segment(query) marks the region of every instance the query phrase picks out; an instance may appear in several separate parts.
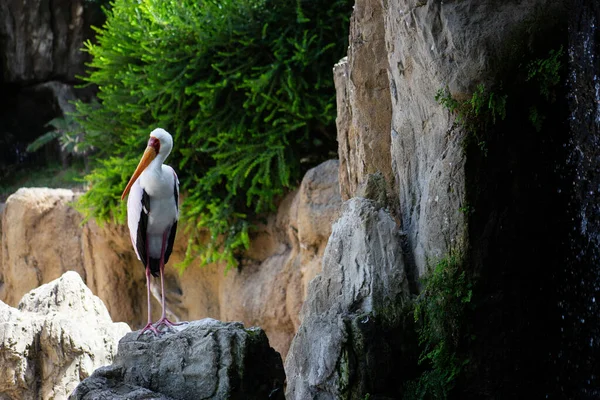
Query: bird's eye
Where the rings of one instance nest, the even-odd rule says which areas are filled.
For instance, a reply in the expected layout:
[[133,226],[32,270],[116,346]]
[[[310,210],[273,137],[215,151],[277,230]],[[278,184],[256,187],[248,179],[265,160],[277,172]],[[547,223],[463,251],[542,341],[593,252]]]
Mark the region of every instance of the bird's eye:
[[156,153],[159,153],[160,149],[160,140],[155,137],[150,137],[149,141],[148,142],[148,147],[152,147],[155,149]]

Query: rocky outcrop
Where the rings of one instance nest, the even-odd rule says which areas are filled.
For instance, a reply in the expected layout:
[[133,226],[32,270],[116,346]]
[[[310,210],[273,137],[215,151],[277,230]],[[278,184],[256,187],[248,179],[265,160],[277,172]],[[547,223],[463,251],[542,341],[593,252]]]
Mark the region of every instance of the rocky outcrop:
[[337,106],[337,124],[338,154],[340,161],[339,175],[342,198],[346,200],[356,195],[356,191],[367,175],[378,172],[382,173],[390,187],[394,184],[392,170],[390,140],[390,126],[392,113],[389,82],[382,6],[380,1],[356,1],[350,24],[350,44],[348,50],[348,56],[335,65],[334,72]]
[[[295,337],[286,362],[287,388],[286,399],[362,399],[368,394],[395,397],[399,385],[391,384],[404,363],[410,361],[399,349],[402,344],[397,341],[400,337],[393,338],[399,347],[388,346],[390,328],[402,320],[402,308],[409,298],[408,282],[401,244],[402,236],[395,221],[373,201],[362,198],[354,198],[344,203],[341,217],[333,226],[333,230],[323,258],[323,272],[311,282],[307,299],[302,311],[302,323]],[[375,365],[390,365],[386,370],[374,370]]]
[[478,83],[491,83],[506,62],[515,36],[534,19],[539,9],[556,7],[557,1],[533,0],[519,3],[517,10],[508,3],[501,7],[494,2],[478,2],[476,13],[472,2],[442,2],[357,0],[351,21],[350,42],[347,60],[343,60],[334,68],[338,103],[338,132],[341,192],[344,199],[355,196],[357,189],[368,174],[379,171],[386,179],[388,187],[395,192],[389,201],[401,217],[403,229],[408,237],[410,258],[421,275],[425,271],[428,259],[440,258],[466,238],[464,214],[459,211],[465,206],[465,157],[462,144],[466,133],[454,124],[454,117],[435,100],[436,91],[448,87],[453,97],[460,100],[468,99]]
[[100,26],[104,19],[99,2],[82,0],[56,0],[50,1],[34,0],[25,2],[18,0],[7,0],[0,3],[0,90],[2,94],[0,101],[0,174],[7,175],[16,169],[21,169],[26,165],[45,165],[50,162],[68,162],[67,155],[60,147],[56,141],[46,147],[45,151],[32,154],[25,151],[26,147],[49,129],[46,124],[54,118],[64,116],[71,106],[68,102],[77,97],[89,100],[95,89],[90,86],[83,88],[75,88],[79,81],[76,77],[84,74],[85,64],[90,58],[89,54],[82,50],[85,41],[94,37],[91,25]]
[[454,93],[458,91],[468,92],[474,82],[463,80],[466,69],[457,69],[451,61],[456,44],[446,36],[469,36],[469,34],[450,31],[464,29],[460,24],[444,22],[459,4],[426,3],[414,1],[401,1],[357,0],[351,22],[348,57],[335,67],[338,109],[338,132],[341,192],[346,199],[355,196],[358,188],[368,175],[379,171],[385,177],[388,188],[394,192],[388,201],[398,209],[403,228],[408,236],[410,247],[410,263],[416,263],[419,273],[425,272],[427,259],[441,257],[465,234],[463,217],[459,210],[464,204],[464,158],[461,145],[464,133],[453,129],[453,119],[434,99],[437,90],[449,85]]
[[[321,270],[321,260],[331,228],[341,205],[337,175],[338,161],[329,161],[307,172],[298,191],[290,194],[281,202],[278,212],[274,214],[253,234],[251,246],[240,268],[224,272],[224,265],[210,265],[200,268],[192,263],[181,275],[175,266],[184,259],[187,240],[183,226],[178,234],[173,254],[166,270],[167,303],[173,319],[190,320],[208,317],[229,321],[240,321],[249,326],[261,326],[266,332],[273,347],[285,357],[292,338],[300,323],[298,315],[310,280]],[[27,290],[56,278],[69,269],[75,269],[94,293],[102,299],[114,320],[127,322],[135,328],[145,325],[146,311],[145,271],[133,252],[126,226],[107,224],[101,226],[90,220],[81,227],[82,217],[70,204],[78,197],[68,190],[21,189],[8,199],[2,219],[3,223],[0,280],[0,299],[13,306]],[[154,318],[159,319],[160,302],[153,301]],[[158,298],[159,290],[155,286],[153,291]]]
[[69,204],[77,198],[71,190],[57,189],[20,189],[7,200],[2,217],[3,230],[2,235],[2,268],[0,272],[0,299],[10,305],[16,306],[23,295],[34,288],[58,278],[67,271],[74,270],[85,279],[85,274],[81,244],[82,235],[80,225],[82,219],[79,213]]
[[270,347],[266,336],[260,328],[245,329],[241,323],[225,323],[210,319],[205,319],[174,328],[175,332],[167,332],[158,338],[148,334],[139,336],[139,332],[131,332],[119,342],[119,350],[113,364],[99,369],[79,385],[70,398],[74,400],[119,399],[219,399],[283,399],[284,372],[281,357]]
[[[407,382],[416,369],[416,342],[410,335],[410,322],[401,311],[408,298],[419,291],[419,279],[432,264],[457,250],[471,251],[468,224],[470,216],[467,200],[467,178],[477,176],[478,183],[497,187],[478,168],[477,161],[486,157],[480,153],[467,167],[467,138],[473,134],[456,121],[456,115],[435,100],[438,90],[448,88],[453,100],[462,101],[470,99],[478,84],[495,89],[508,65],[521,63],[533,40],[553,18],[562,2],[551,0],[529,0],[516,3],[482,1],[356,0],[351,21],[348,56],[334,67],[337,98],[341,194],[346,201],[342,217],[334,226],[324,258],[323,272],[310,286],[299,329],[286,360],[287,394],[290,399],[362,399],[369,395],[378,398],[401,398],[404,394],[398,380],[393,387],[384,385],[388,376]],[[486,229],[506,230],[492,212],[479,217],[487,223]],[[518,187],[512,165],[502,178]],[[493,171],[507,159],[498,158],[486,172]],[[504,193],[493,192],[496,197],[515,190],[508,182]],[[409,364],[399,365],[409,358],[414,362],[411,373]],[[513,287],[496,293],[502,298]],[[415,345],[412,352],[406,350],[410,342]],[[521,129],[518,120],[511,129]],[[397,332],[395,337],[385,335],[392,331]],[[483,237],[483,229],[474,233]],[[471,196],[478,188],[471,188]]]
[[25,295],[16,309],[0,302],[0,363],[3,367],[0,371],[0,397],[13,399],[66,398],[75,388],[80,381],[87,377],[97,368],[110,363],[117,349],[117,341],[131,329],[124,323],[113,323],[106,309],[99,298],[93,295],[76,272],[70,271],[56,280],[41,286]]
[[84,40],[90,33],[89,23],[99,22],[94,18],[97,11],[95,6],[82,0],[70,1],[62,0],[50,2],[38,0],[26,3],[18,0],[7,0],[0,4],[0,58],[3,77],[2,81],[7,83],[38,82],[59,78],[73,82],[75,76],[83,73],[84,63],[87,59],[87,54],[81,51]]

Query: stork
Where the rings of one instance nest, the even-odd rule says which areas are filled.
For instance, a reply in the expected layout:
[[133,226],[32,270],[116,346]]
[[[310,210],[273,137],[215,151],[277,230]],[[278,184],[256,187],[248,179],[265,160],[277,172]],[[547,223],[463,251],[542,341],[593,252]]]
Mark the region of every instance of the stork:
[[[179,201],[179,184],[177,176],[172,167],[163,164],[173,148],[173,140],[170,134],[162,128],[157,128],[152,131],[145,151],[136,169],[128,183],[121,197],[121,201],[129,194],[127,205],[127,217],[131,240],[137,256],[145,268],[147,288],[148,314],[148,323],[142,330],[140,334],[150,331],[160,336],[159,327],[164,326],[168,328],[179,324],[171,322],[166,316],[165,307],[164,278],[164,266],[168,261],[172,251],[176,232],[179,213],[178,205]],[[151,319],[150,286],[150,275],[156,277],[160,276],[162,313],[161,318],[153,325]]]

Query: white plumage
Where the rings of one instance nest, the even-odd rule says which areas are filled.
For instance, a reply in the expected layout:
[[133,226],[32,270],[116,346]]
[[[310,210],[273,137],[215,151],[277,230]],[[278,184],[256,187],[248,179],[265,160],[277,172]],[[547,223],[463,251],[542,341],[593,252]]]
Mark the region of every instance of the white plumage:
[[[159,334],[157,328],[162,325],[168,326],[177,325],[167,319],[165,313],[164,286],[164,265],[168,260],[173,247],[179,214],[178,204],[179,198],[179,183],[175,171],[170,166],[162,164],[172,151],[173,143],[171,135],[163,129],[157,128],[151,132],[146,150],[132,177],[123,193],[122,199],[129,193],[127,205],[128,225],[133,246],[137,256],[143,264],[146,270],[148,293],[148,323],[141,333],[149,330]],[[154,326],[151,322],[150,295],[150,275],[160,276],[161,280],[162,302],[162,317]]]

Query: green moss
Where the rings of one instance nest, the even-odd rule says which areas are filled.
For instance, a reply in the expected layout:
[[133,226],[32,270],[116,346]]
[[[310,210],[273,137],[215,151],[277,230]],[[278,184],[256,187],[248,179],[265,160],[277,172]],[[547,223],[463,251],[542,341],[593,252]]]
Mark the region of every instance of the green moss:
[[448,397],[455,384],[456,379],[462,372],[468,360],[460,351],[461,344],[468,335],[465,319],[466,310],[471,302],[473,283],[462,267],[461,255],[452,253],[446,257],[438,261],[430,270],[423,279],[424,288],[415,303],[414,314],[421,350],[419,364],[426,367],[419,379],[409,382],[406,387],[405,399],[444,399]]
[[[338,386],[339,393],[347,394],[350,386],[351,374],[352,368],[350,364],[349,349],[345,346],[344,346],[341,353],[338,366],[339,379]],[[350,397],[349,395],[345,397]]]
[[365,180],[361,183],[357,189],[356,194],[357,197],[363,197],[375,201],[381,206],[385,207],[389,204],[388,198],[390,198],[389,191],[386,180],[381,172],[375,172],[377,173],[367,175]]

